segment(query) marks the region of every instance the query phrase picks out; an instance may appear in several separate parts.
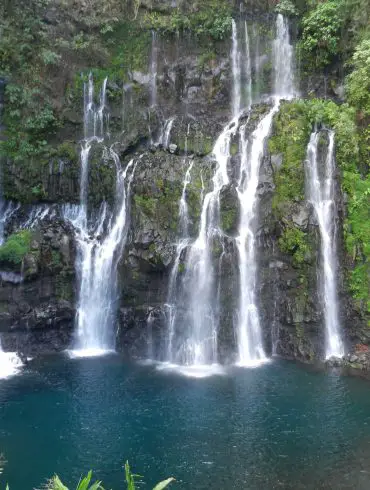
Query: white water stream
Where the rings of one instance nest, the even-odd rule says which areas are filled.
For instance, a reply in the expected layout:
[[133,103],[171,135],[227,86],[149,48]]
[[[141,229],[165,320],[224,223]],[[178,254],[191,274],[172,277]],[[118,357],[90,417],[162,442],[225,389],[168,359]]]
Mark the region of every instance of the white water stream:
[[106,149],[108,156],[114,163],[116,170],[116,182],[115,209],[111,212],[104,202],[97,216],[89,220],[87,210],[89,154],[93,142],[102,143],[107,132],[106,79],[103,83],[99,106],[94,105],[94,88],[91,75],[85,88],[84,111],[85,138],[81,148],[80,206],[65,206],[64,217],[75,226],[78,247],[77,268],[79,279],[79,285],[76,338],[73,347],[73,356],[87,356],[100,355],[113,350],[115,346],[115,323],[118,297],[117,288],[117,266],[126,242],[128,229],[130,188],[136,165],[133,160],[123,169],[118,155],[113,145]]
[[242,366],[254,366],[267,360],[263,344],[258,305],[257,288],[257,257],[256,242],[257,194],[260,168],[265,152],[265,145],[271,130],[274,115],[278,112],[281,98],[291,99],[294,95],[293,72],[292,62],[293,58],[293,48],[290,44],[288,25],[286,20],[279,14],[276,21],[276,37],[273,42],[274,82],[274,90],[273,105],[269,112],[259,123],[251,135],[246,134],[246,127],[242,126],[239,131],[241,144],[241,160],[240,175],[237,190],[240,206],[239,234],[236,240],[239,257],[239,303],[236,326],[238,350],[238,364]]
[[306,170],[307,196],[313,207],[320,231],[321,243],[321,251],[320,268],[318,276],[319,282],[319,288],[324,314],[326,337],[326,359],[333,357],[344,357],[344,346],[341,338],[338,308],[337,287],[336,278],[337,274],[336,261],[336,254],[337,246],[336,242],[335,223],[336,214],[335,207],[334,177],[335,165],[335,135],[333,131],[328,131],[328,146],[326,158],[324,164],[324,168],[320,168],[319,150],[320,140],[322,133],[314,131],[311,135],[307,150]]
[[151,107],[155,107],[157,104],[157,82],[158,60],[158,55],[157,36],[156,32],[152,30],[151,58],[150,56],[150,103]]

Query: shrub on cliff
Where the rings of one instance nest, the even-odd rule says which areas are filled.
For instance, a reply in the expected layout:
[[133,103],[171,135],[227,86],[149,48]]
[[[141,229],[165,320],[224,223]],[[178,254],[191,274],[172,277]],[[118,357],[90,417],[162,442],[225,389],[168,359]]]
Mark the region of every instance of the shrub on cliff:
[[365,39],[357,46],[351,63],[354,69],[354,71],[347,77],[347,94],[349,102],[359,110],[364,116],[370,116],[370,39]]
[[341,0],[330,0],[323,3],[319,3],[314,10],[311,11],[303,18],[302,23],[303,30],[300,45],[303,56],[309,61],[308,65],[319,68],[330,64],[338,53],[339,44],[341,36],[341,27],[343,23],[341,12]]
[[29,252],[32,235],[31,230],[25,230],[12,234],[0,248],[0,262],[16,265],[21,264],[26,254]]

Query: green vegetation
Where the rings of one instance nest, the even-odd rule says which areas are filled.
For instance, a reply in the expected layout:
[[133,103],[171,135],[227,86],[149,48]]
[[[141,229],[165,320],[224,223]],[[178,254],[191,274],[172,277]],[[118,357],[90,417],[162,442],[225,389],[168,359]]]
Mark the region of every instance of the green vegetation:
[[276,169],[274,175],[274,180],[276,188],[273,199],[273,207],[279,218],[283,216],[286,210],[286,204],[293,201],[301,201],[304,197],[304,163],[306,148],[312,127],[307,117],[307,112],[305,102],[301,101],[291,103],[284,103],[274,120],[273,134],[269,141],[269,149],[271,154],[281,154],[283,158],[283,164],[280,169]]
[[177,229],[178,221],[178,204],[181,194],[181,184],[177,182],[171,182],[164,179],[158,179],[154,188],[147,188],[141,193],[135,193],[134,198],[135,210],[141,212],[151,220],[160,220],[162,229],[168,229],[174,231]]
[[238,210],[237,208],[233,208],[225,209],[222,208],[220,212],[221,226],[222,230],[227,234],[231,234],[235,231],[237,226]]
[[9,83],[6,88],[6,99],[10,109],[5,111],[6,134],[7,138],[1,142],[0,150],[2,154],[12,158],[16,162],[23,161],[37,157],[43,157],[49,154],[50,149],[47,142],[48,136],[54,132],[57,126],[57,122],[52,109],[49,103],[45,101],[39,89]]
[[[347,212],[344,223],[345,239],[347,251],[353,262],[353,268],[349,275],[349,287],[353,296],[361,309],[369,297],[370,226],[368,206],[370,191],[370,178],[368,173],[369,157],[369,142],[366,138],[367,132],[356,126],[356,110],[347,104],[338,105],[331,101],[315,99],[307,101],[296,101],[282,105],[281,109],[274,122],[274,132],[269,144],[271,153],[282,153],[283,163],[275,174],[276,190],[272,206],[281,219],[293,201],[303,199],[303,188],[304,176],[303,163],[309,134],[314,125],[330,127],[335,130],[336,144],[336,160],[341,173],[341,186],[347,197]],[[302,246],[303,236],[300,230],[288,227],[279,241],[282,250],[288,253],[292,252],[296,263],[301,263],[307,250]]]
[[339,0],[330,0],[318,4],[315,9],[311,11],[303,18],[302,23],[303,31],[300,45],[303,57],[311,61],[312,65],[317,68],[328,65],[338,53],[338,46],[341,34],[340,30],[343,22],[340,9],[338,8]]
[[199,38],[206,38],[214,40],[220,40],[224,39],[230,35],[231,31],[232,11],[230,3],[224,0],[204,0],[201,2],[193,2],[192,8],[188,12],[183,12],[180,8],[171,14],[166,16],[157,12],[151,12],[146,15],[145,20],[146,26],[168,35],[189,31]]
[[6,127],[6,139],[0,143],[0,152],[15,161],[28,161],[36,157],[44,157],[48,152],[47,136],[54,132],[58,124],[48,93],[44,88],[41,77],[48,74],[49,67],[59,59],[57,54],[47,48],[47,36],[45,26],[41,19],[41,13],[47,4],[47,0],[34,0],[21,5],[17,0],[11,7],[5,8],[4,14],[0,20],[0,27],[2,34],[0,41],[0,75],[10,79],[6,89],[6,101],[4,118]]
[[309,246],[307,242],[307,234],[297,228],[290,226],[288,226],[283,232],[281,236],[278,241],[280,249],[284,252],[292,255],[294,263],[298,266],[302,264],[306,260],[310,250]]
[[[77,485],[76,490],[104,490],[104,488],[101,481],[96,481],[92,484],[92,471],[90,471],[85,477],[81,478]],[[127,461],[125,465],[126,489],[129,490],[134,490],[137,488],[136,483],[142,483],[140,475],[133,474]],[[45,487],[45,490],[70,490],[62,482],[59,477],[56,475],[51,478]],[[171,483],[175,481],[174,477],[165,480],[158,483],[152,490],[163,490],[168,487]],[[4,464],[4,460],[0,460],[0,475],[2,472]],[[9,486],[7,485],[5,490],[9,490]]]
[[296,16],[298,15],[298,11],[296,7],[292,1],[288,0],[280,0],[275,7],[275,11],[285,16],[290,17]]
[[144,195],[135,194],[134,197],[134,201],[136,206],[145,214],[149,217],[154,217],[156,212],[157,201],[155,198],[146,196]]
[[355,107],[360,113],[362,118],[366,116],[370,118],[370,39],[365,39],[357,46],[351,63],[354,71],[347,77],[347,95],[349,103]]
[[[80,480],[75,490],[104,490],[104,488],[101,481],[97,481],[91,484],[92,476],[91,470],[85,477]],[[127,487],[126,486],[127,490],[136,490],[136,483],[140,477],[138,475],[131,473],[130,467],[127,462],[125,465],[125,471]],[[54,476],[47,485],[46,490],[68,490],[68,488],[63,484],[58,476]],[[159,483],[155,486],[153,490],[164,490],[170,483],[174,481],[173,477]]]
[[355,120],[355,110],[346,104],[339,106],[331,101],[321,101],[315,100],[307,103],[309,108],[309,116],[312,122],[325,124],[334,129],[336,137],[336,160],[341,171],[342,187],[348,198],[347,209],[347,214],[344,225],[347,251],[354,261],[354,268],[350,275],[349,282],[350,288],[354,298],[360,302],[369,296],[369,274],[364,273],[364,269],[369,271],[370,251],[370,224],[368,206],[370,191],[370,177],[362,175],[360,171],[360,151],[363,133],[358,130]]
[[370,16],[370,3],[366,0],[311,0],[307,2],[295,0],[297,8],[303,16],[301,20],[302,35],[299,45],[304,66],[310,71],[324,68],[339,61],[343,64],[351,57],[358,43],[369,37],[368,27]]
[[30,250],[32,235],[31,231],[27,230],[24,230],[10,235],[4,244],[0,246],[0,262],[4,262],[10,264],[17,265],[21,264],[25,256]]

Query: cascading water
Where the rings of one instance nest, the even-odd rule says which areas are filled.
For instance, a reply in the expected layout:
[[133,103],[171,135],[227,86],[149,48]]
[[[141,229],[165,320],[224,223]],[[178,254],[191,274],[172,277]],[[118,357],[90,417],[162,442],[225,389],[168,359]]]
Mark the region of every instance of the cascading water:
[[186,199],[186,190],[191,181],[191,171],[194,164],[194,160],[191,160],[185,174],[182,192],[179,207],[179,226],[181,239],[178,242],[176,249],[176,257],[171,272],[169,283],[167,302],[168,314],[168,337],[167,354],[166,359],[170,362],[175,362],[173,347],[173,341],[175,333],[175,324],[177,317],[177,310],[176,306],[177,302],[177,281],[181,257],[183,252],[190,242],[189,231],[189,222],[188,207]]
[[335,207],[334,181],[335,161],[334,153],[335,149],[335,135],[333,131],[328,131],[328,149],[323,168],[319,168],[319,146],[322,133],[314,131],[311,135],[307,150],[306,170],[307,182],[307,197],[313,207],[320,231],[321,243],[321,254],[319,280],[319,287],[323,301],[323,306],[326,334],[326,359],[333,357],[344,357],[344,346],[341,338],[340,331],[336,278],[336,244],[335,221],[336,216]]
[[33,205],[29,211],[25,220],[18,225],[22,229],[31,229],[35,228],[38,224],[46,218],[52,219],[56,216],[57,212],[56,207],[45,205]]
[[103,142],[108,126],[109,117],[106,105],[106,91],[107,77],[103,82],[100,97],[100,102],[97,108],[94,102],[94,84],[92,75],[90,74],[87,84],[84,84],[84,139],[82,143],[80,157],[81,166],[80,179],[80,218],[84,223],[85,229],[87,226],[87,205],[88,183],[88,176],[89,156],[92,145],[94,141],[99,142]]
[[254,78],[254,95],[253,100],[257,102],[260,98],[260,66],[261,62],[260,57],[260,38],[258,28],[253,24],[253,30],[252,34],[253,34],[254,56],[253,60]]
[[20,205],[5,201],[0,197],[0,244],[1,246],[4,242],[5,238],[5,227],[7,223],[13,214],[19,209]]
[[[212,258],[212,249],[216,240],[220,240],[222,233],[220,229],[220,193],[223,187],[230,183],[227,167],[231,156],[230,148],[232,138],[239,132],[241,144],[241,163],[240,176],[237,188],[240,204],[239,234],[236,240],[239,256],[240,291],[237,333],[239,365],[253,365],[266,359],[262,341],[256,294],[256,260],[255,227],[257,192],[260,166],[264,153],[265,143],[270,132],[274,115],[278,111],[281,98],[289,98],[293,96],[292,55],[288,60],[274,55],[275,75],[275,90],[276,94],[273,98],[273,106],[250,137],[246,134],[246,126],[239,127],[239,117],[243,102],[250,108],[252,91],[252,73],[248,31],[248,25],[244,23],[244,54],[240,52],[237,25],[233,21],[231,59],[233,79],[232,102],[233,120],[225,128],[217,140],[213,150],[213,154],[217,164],[212,183],[214,188],[203,197],[198,237],[191,244],[188,238],[180,240],[170,280],[168,301],[170,309],[167,361],[197,369],[217,363],[218,358],[219,286],[215,284],[216,268]],[[274,43],[274,54],[291,52],[286,21],[278,15],[277,24],[277,38]],[[183,274],[178,279],[178,270],[186,248],[186,255]],[[180,201],[180,220],[182,207],[187,204],[184,200],[187,181],[185,177],[182,197]],[[282,88],[287,79],[290,85]],[[246,85],[242,88],[242,78]],[[240,64],[243,58],[245,67]]]
[[233,19],[232,24],[232,40],[231,59],[233,80],[232,97],[232,113],[234,118],[237,118],[243,108],[250,109],[252,102],[252,69],[251,62],[250,43],[247,22],[244,22],[244,38],[242,43],[239,42],[239,34],[236,22]]
[[232,102],[232,109],[233,117],[237,117],[239,115],[241,108],[241,53],[239,48],[238,37],[238,32],[236,23],[233,19],[232,24],[232,49],[231,53],[232,69],[233,79]]
[[157,106],[157,80],[158,58],[157,35],[155,31],[152,31],[151,59],[150,60],[150,101],[151,107]]
[[252,69],[251,64],[250,43],[247,23],[246,20],[244,24],[245,38],[245,55],[244,60],[245,74],[246,84],[245,82],[246,100],[246,108],[250,109],[252,102]]
[[273,106],[268,113],[260,122],[249,139],[244,125],[240,128],[241,154],[241,160],[240,175],[237,190],[240,206],[239,234],[236,240],[239,257],[239,303],[237,319],[238,365],[247,366],[255,365],[266,360],[262,337],[256,292],[257,271],[255,226],[257,199],[257,190],[259,182],[259,172],[265,149],[265,143],[270,133],[274,115],[278,112],[281,98],[292,98],[294,94],[292,67],[292,48],[290,44],[288,26],[284,18],[279,14],[276,23],[276,38],[273,43],[275,81],[274,79],[275,93],[273,100]]
[[255,227],[257,192],[260,166],[264,154],[265,142],[270,132],[274,114],[278,111],[278,102],[273,107],[258,125],[252,136],[250,146],[246,133],[246,129],[243,125],[240,130],[240,136],[242,144],[240,177],[237,189],[240,205],[239,235],[236,240],[239,256],[239,275],[240,279],[239,290],[239,304],[237,333],[238,343],[238,364],[245,366],[251,365],[266,360],[262,339],[256,294],[256,275],[257,269],[256,258]]
[[[78,269],[80,284],[77,317],[77,336],[74,348],[74,356],[86,356],[99,355],[114,349],[114,328],[117,300],[117,265],[126,242],[128,226],[130,188],[134,173],[135,167],[133,160],[123,170],[118,156],[111,146],[110,154],[115,163],[117,172],[116,197],[116,211],[109,219],[106,205],[101,208],[96,224],[90,228],[85,228],[85,221],[79,212],[75,213],[72,208],[66,208],[64,215],[74,226],[77,232],[78,252]],[[105,234],[104,239],[100,237]]]
[[[215,273],[211,255],[213,241],[221,235],[219,223],[220,190],[229,182],[227,166],[230,156],[230,147],[231,139],[238,127],[232,121],[224,130],[217,140],[213,152],[217,165],[216,171],[212,180],[213,189],[204,196],[201,214],[198,236],[192,244],[188,246],[184,268],[184,272],[180,282],[178,294],[175,299],[175,305],[171,302],[174,312],[169,324],[169,342],[167,358],[169,362],[190,367],[189,371],[183,370],[184,373],[199,376],[209,373],[209,366],[217,364],[217,344],[218,322],[217,294],[214,278]],[[171,280],[170,291],[176,288],[175,280],[181,254],[177,253],[177,259],[178,263],[173,266],[174,276]],[[187,180],[185,176],[184,190],[186,190]],[[182,201],[186,197],[184,191]]]
[[295,95],[293,63],[294,49],[290,43],[289,28],[288,20],[284,18],[281,14],[278,14],[276,21],[276,37],[273,43],[273,60],[275,75],[274,92],[276,97],[282,99],[291,99]]
[[105,97],[106,79],[102,88],[99,108],[95,107],[93,97],[93,82],[90,76],[85,95],[85,138],[81,150],[81,173],[80,192],[81,202],[78,207],[65,206],[64,215],[75,227],[78,246],[77,268],[80,282],[78,302],[77,321],[77,336],[74,346],[74,354],[79,356],[98,355],[114,349],[114,325],[117,301],[117,265],[122,253],[127,238],[129,210],[129,200],[130,188],[136,166],[132,160],[125,169],[121,169],[121,163],[113,145],[107,150],[110,157],[114,162],[116,170],[116,209],[110,216],[106,204],[102,206],[96,219],[88,219],[87,214],[88,174],[89,152],[93,141],[103,142],[106,117],[105,113],[106,107]]
[[157,145],[162,145],[164,149],[168,149],[170,142],[170,138],[171,132],[175,119],[175,117],[170,117],[164,122],[163,126]]

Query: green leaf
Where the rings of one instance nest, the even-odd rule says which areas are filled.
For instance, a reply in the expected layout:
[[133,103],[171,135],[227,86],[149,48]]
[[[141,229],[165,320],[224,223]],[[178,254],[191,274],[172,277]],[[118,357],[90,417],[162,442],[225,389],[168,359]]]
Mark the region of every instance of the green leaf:
[[157,484],[153,489],[154,490],[162,490],[168,486],[171,482],[175,481],[175,479],[171,477],[171,478],[165,480]]
[[70,490],[65,486],[63,484],[57,475],[55,475],[51,480],[47,486],[48,490]]

